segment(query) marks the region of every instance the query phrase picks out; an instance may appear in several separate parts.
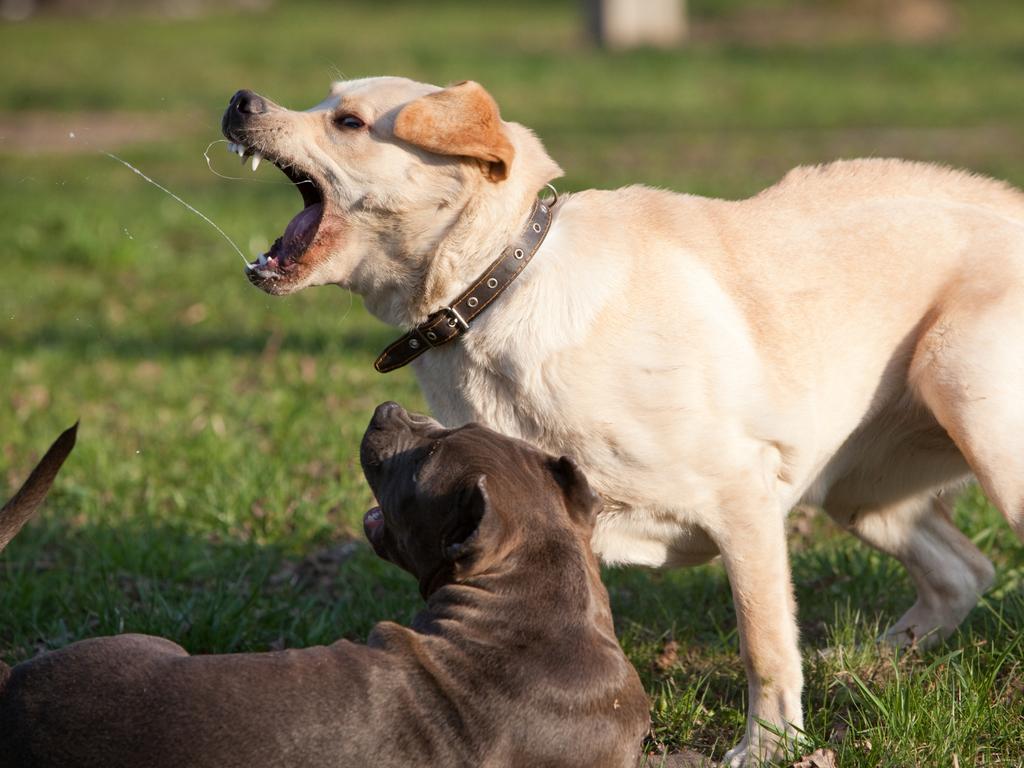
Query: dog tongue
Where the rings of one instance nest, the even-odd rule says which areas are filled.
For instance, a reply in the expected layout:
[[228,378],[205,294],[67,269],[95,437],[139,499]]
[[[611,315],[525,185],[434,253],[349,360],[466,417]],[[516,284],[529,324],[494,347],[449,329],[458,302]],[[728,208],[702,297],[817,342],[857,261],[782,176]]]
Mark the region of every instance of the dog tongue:
[[297,249],[301,252],[308,248],[315,232],[323,210],[322,203],[314,203],[303,210],[290,221],[283,235],[283,242],[289,250]]

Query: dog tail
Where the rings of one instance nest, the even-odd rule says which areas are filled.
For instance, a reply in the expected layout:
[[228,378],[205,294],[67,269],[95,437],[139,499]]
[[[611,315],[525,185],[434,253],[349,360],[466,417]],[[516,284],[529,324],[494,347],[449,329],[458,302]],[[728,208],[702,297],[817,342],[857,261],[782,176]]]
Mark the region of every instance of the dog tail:
[[[77,421],[73,426],[63,432],[51,446],[19,490],[0,510],[0,552],[4,549],[9,542],[37,510],[45,498],[59,470],[75,445],[78,425]],[[0,661],[0,691],[4,689],[12,668]]]
[[51,446],[19,490],[0,510],[0,552],[4,549],[10,541],[37,510],[45,498],[59,470],[75,445],[78,425],[77,421],[73,426],[64,431]]

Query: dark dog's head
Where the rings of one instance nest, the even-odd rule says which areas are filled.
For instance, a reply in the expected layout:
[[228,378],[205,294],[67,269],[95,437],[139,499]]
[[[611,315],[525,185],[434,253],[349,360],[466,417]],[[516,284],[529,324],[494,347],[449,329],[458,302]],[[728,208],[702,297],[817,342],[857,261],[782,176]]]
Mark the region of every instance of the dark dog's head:
[[519,440],[508,438],[477,424],[447,430],[430,417],[410,413],[393,401],[378,406],[361,443],[361,460],[364,472],[379,504],[364,515],[364,529],[377,554],[407,570],[417,578],[424,598],[441,586],[486,572],[510,557],[524,540],[537,541],[551,535],[588,540],[601,503],[574,462],[567,457],[555,458]]

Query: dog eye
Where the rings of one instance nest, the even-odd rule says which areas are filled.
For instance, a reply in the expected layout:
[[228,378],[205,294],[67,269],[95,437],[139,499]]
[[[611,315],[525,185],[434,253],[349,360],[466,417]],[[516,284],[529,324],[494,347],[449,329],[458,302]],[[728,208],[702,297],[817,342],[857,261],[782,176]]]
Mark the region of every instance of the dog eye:
[[419,482],[420,474],[424,468],[431,460],[434,455],[441,445],[441,440],[436,440],[431,445],[428,451],[417,464],[414,472],[412,478],[414,486],[418,486]]
[[354,115],[342,115],[334,118],[334,123],[337,127],[355,130],[363,127],[366,124],[361,119]]

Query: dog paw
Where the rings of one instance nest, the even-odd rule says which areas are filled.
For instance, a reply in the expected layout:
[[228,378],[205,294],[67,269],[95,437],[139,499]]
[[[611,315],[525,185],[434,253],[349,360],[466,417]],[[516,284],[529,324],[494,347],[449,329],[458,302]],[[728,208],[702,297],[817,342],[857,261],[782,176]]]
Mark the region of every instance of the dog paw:
[[721,765],[728,768],[762,768],[780,764],[780,760],[790,754],[802,754],[798,749],[809,745],[800,730],[788,726],[784,733],[776,733],[764,728],[755,728],[753,738],[749,732],[738,745],[725,754]]
[[751,748],[741,743],[728,752],[723,759],[721,765],[725,768],[769,768],[780,765],[779,760],[783,753],[775,750],[755,747]]
[[746,743],[746,738],[741,743],[727,752],[721,763],[725,768],[752,768],[758,764],[752,761],[752,757],[749,753],[749,748]]

